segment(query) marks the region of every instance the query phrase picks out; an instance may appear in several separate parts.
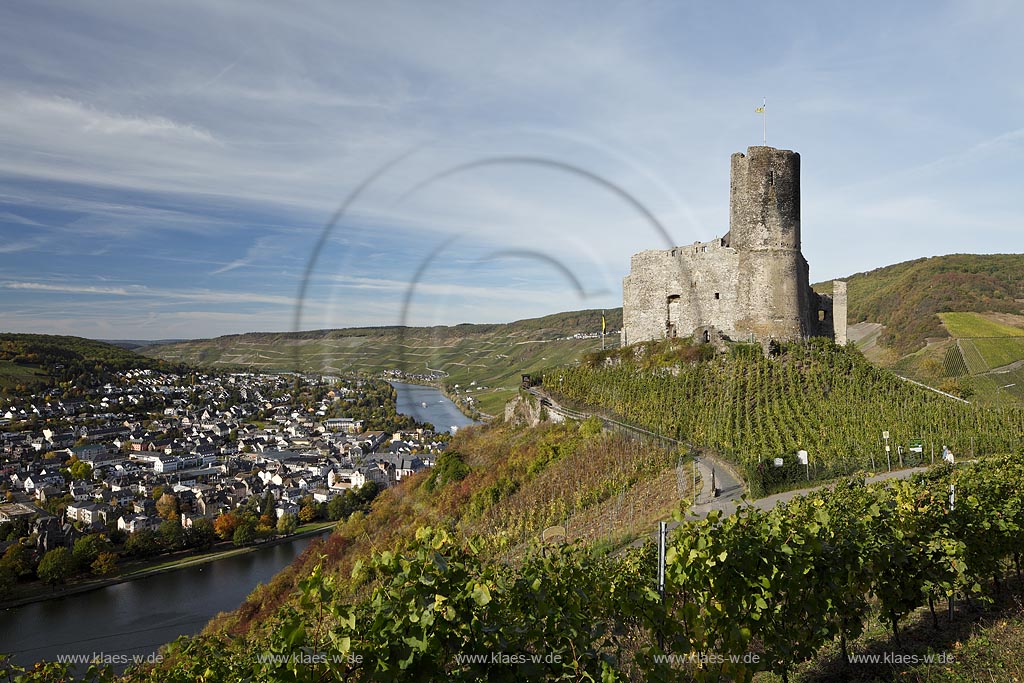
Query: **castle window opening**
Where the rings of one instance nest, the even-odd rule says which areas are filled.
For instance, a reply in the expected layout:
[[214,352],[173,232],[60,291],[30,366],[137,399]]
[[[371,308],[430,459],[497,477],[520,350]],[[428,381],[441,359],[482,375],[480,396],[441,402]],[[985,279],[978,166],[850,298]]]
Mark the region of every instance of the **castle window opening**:
[[818,320],[821,321],[825,321],[827,317],[827,312],[824,310],[819,310],[818,313]]
[[705,344],[706,343],[710,343],[710,332],[706,329],[703,334]]
[[721,299],[720,298],[720,294],[719,292],[715,292],[714,294],[714,298],[717,300]]

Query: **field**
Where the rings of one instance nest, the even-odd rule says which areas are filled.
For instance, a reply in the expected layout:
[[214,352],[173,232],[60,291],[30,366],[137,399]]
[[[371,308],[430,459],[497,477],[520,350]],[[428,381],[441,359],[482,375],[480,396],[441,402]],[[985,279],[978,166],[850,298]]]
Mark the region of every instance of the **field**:
[[1007,405],[1024,403],[1024,317],[1011,314],[952,312],[939,314],[944,326],[952,338],[944,340],[932,339],[924,349],[900,359],[894,367],[898,372],[949,389],[953,378],[958,378],[957,383],[968,386],[971,400],[992,405]]
[[42,380],[46,380],[47,376],[41,369],[36,366],[17,364],[7,360],[0,360],[0,387],[8,389],[12,389],[18,385],[30,385]]
[[1024,328],[1007,324],[985,314],[960,312],[951,312],[949,313],[940,313],[939,316],[951,336],[958,338],[997,337],[1024,337]]

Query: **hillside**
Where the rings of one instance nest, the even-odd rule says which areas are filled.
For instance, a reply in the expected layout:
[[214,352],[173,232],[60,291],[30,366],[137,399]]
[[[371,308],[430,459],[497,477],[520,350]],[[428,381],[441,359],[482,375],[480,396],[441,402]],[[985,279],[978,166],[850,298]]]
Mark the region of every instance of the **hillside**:
[[[929,461],[947,445],[957,454],[1011,452],[1024,445],[1024,408],[988,409],[950,399],[905,381],[868,363],[858,351],[818,338],[808,343],[784,344],[775,357],[765,357],[758,345],[733,345],[727,355],[717,356],[684,340],[654,342],[592,354],[580,366],[560,368],[544,376],[546,390],[582,404],[604,408],[634,424],[718,452],[744,470],[753,491],[765,492],[811,478],[831,478],[859,470],[883,470],[887,465],[881,437],[886,430],[891,434],[892,457],[909,465]],[[809,452],[810,467],[802,467],[795,461],[798,449]],[[921,440],[923,453],[909,453],[911,441]],[[774,459],[781,458],[784,465],[775,468]]]
[[0,394],[32,391],[60,382],[83,384],[85,378],[100,379],[106,373],[126,370],[135,368],[170,369],[172,364],[141,355],[115,345],[78,337],[34,334],[0,333]]
[[[665,557],[665,593],[656,591],[657,566],[653,544],[609,553],[688,493],[674,470],[675,456],[605,434],[593,422],[525,428],[499,424],[465,430],[438,466],[379,496],[367,514],[353,513],[326,542],[312,545],[290,568],[256,590],[237,612],[217,618],[200,636],[171,644],[157,668],[128,674],[126,681],[339,680],[485,681],[590,680],[779,681],[990,681],[1014,666],[1024,625],[1012,563],[1024,537],[1024,463],[1019,456],[991,457],[955,468],[942,467],[909,481],[869,484],[852,480],[766,510],[746,506],[733,516],[684,519],[671,535]],[[935,669],[909,656],[902,666],[843,665],[844,654],[887,652],[918,656],[954,650],[957,658]],[[541,543],[539,530],[550,523],[564,524],[579,544]],[[51,664],[16,679],[28,681],[75,680]],[[79,680],[110,682],[110,675],[93,671]],[[947,490],[959,492],[955,512],[947,506]],[[927,618],[929,604],[943,615],[942,624]],[[709,651],[727,658],[706,662]],[[956,623],[946,624],[947,606]]]
[[[244,366],[268,370],[297,370],[328,373],[397,370],[414,375],[429,376],[450,387],[458,383],[464,392],[475,381],[470,392],[483,412],[496,415],[519,383],[520,375],[568,363],[600,348],[599,338],[573,339],[573,334],[591,335],[600,331],[600,310],[585,310],[502,324],[469,324],[429,327],[372,327],[285,333],[254,333],[144,347],[140,352],[153,357],[215,367]],[[1024,315],[1024,254],[980,255],[959,254],[914,260],[849,276],[849,323],[869,324],[871,348],[866,349],[868,360],[956,394],[972,395],[986,403],[1017,403],[1024,399],[1024,380],[1019,395],[1011,392],[1016,378],[972,377],[986,373],[972,372],[967,380],[942,369],[948,348],[960,335],[950,333],[940,315],[951,312]],[[608,331],[621,329],[621,308],[606,311]],[[1024,360],[1024,350],[1015,355],[1019,342],[999,343],[1012,361]],[[606,337],[607,346],[617,346],[618,335]],[[818,291],[828,292],[831,282],[814,285]]]
[[[852,275],[847,278],[849,306],[848,319],[851,324],[866,322],[880,323],[885,326],[880,341],[897,352],[900,356],[922,349],[929,338],[942,338],[950,336],[938,314],[946,312],[988,312],[1024,314],[1024,254],[981,255],[954,254],[910,261]],[[832,283],[821,283],[813,286],[817,291],[828,292]]]
[[[170,361],[212,366],[244,366],[267,370],[294,370],[328,373],[355,371],[372,372],[399,370],[412,375],[440,375],[440,381],[449,386],[457,384],[465,391],[474,380],[477,385],[470,390],[484,413],[497,414],[519,384],[522,374],[572,362],[586,353],[600,348],[600,338],[571,338],[575,335],[593,335],[601,331],[601,310],[586,310],[556,314],[504,324],[466,324],[425,328],[409,327],[375,327],[283,333],[253,333],[147,347],[141,353]],[[621,328],[621,309],[606,310],[608,332]],[[608,345],[618,345],[618,334],[606,337]]]

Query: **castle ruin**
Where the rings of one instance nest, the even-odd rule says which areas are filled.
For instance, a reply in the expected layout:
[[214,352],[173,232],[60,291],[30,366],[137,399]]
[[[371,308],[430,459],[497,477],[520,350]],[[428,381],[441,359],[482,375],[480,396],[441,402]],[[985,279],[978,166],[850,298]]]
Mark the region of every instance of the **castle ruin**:
[[662,250],[651,250],[632,255],[630,274],[623,279],[623,345],[657,339],[691,336],[706,343],[724,340],[761,342],[797,340],[813,336],[825,336],[845,345],[847,336],[847,283],[834,280],[833,295],[819,294],[810,288],[808,265],[801,252],[800,223],[800,156],[796,152],[757,145],[731,157],[730,220],[728,232],[720,239]]

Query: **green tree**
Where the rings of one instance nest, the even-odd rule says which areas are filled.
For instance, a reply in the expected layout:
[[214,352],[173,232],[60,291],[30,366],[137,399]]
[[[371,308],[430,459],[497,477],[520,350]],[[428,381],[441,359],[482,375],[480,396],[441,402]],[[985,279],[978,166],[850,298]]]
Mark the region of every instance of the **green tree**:
[[269,489],[264,495],[260,509],[261,515],[271,514],[276,506],[276,500],[272,492]]
[[0,568],[5,568],[11,571],[15,577],[23,577],[31,575],[35,569],[33,557],[30,549],[20,543],[14,543],[5,552],[0,562]]
[[86,571],[101,553],[112,550],[112,543],[101,534],[89,534],[80,538],[75,542],[72,553],[73,558],[79,571]]
[[101,552],[91,565],[91,570],[94,575],[99,576],[105,576],[113,573],[116,569],[116,565],[118,557],[115,552]]
[[181,523],[176,519],[163,521],[158,528],[158,534],[160,541],[164,548],[170,551],[174,551],[182,549],[185,545],[186,535]]
[[290,535],[295,533],[298,527],[298,520],[296,516],[289,513],[290,514],[285,514],[277,521],[277,533],[283,535]]
[[156,533],[151,529],[142,529],[129,536],[125,543],[125,551],[131,555],[136,557],[143,558],[150,557],[159,552],[160,548]]
[[335,521],[347,519],[350,514],[354,511],[355,507],[353,496],[350,490],[347,490],[343,493],[333,498],[327,505],[327,518],[331,521]]
[[93,473],[93,469],[90,463],[78,460],[77,457],[73,457],[69,462],[67,470],[71,479],[78,481],[87,481],[92,479]]
[[0,565],[0,594],[8,594],[15,586],[17,582],[17,576],[13,570],[8,566],[4,565]]
[[75,568],[75,562],[72,553],[65,548],[61,547],[49,551],[43,556],[37,569],[37,574],[40,580],[53,586],[64,582],[73,575]]
[[255,526],[251,521],[245,520],[239,524],[234,532],[232,540],[236,546],[243,546],[253,542],[257,537]]
[[217,538],[213,522],[206,518],[199,518],[194,521],[191,528],[187,530],[187,544],[192,547],[203,549],[209,548],[216,542]]

